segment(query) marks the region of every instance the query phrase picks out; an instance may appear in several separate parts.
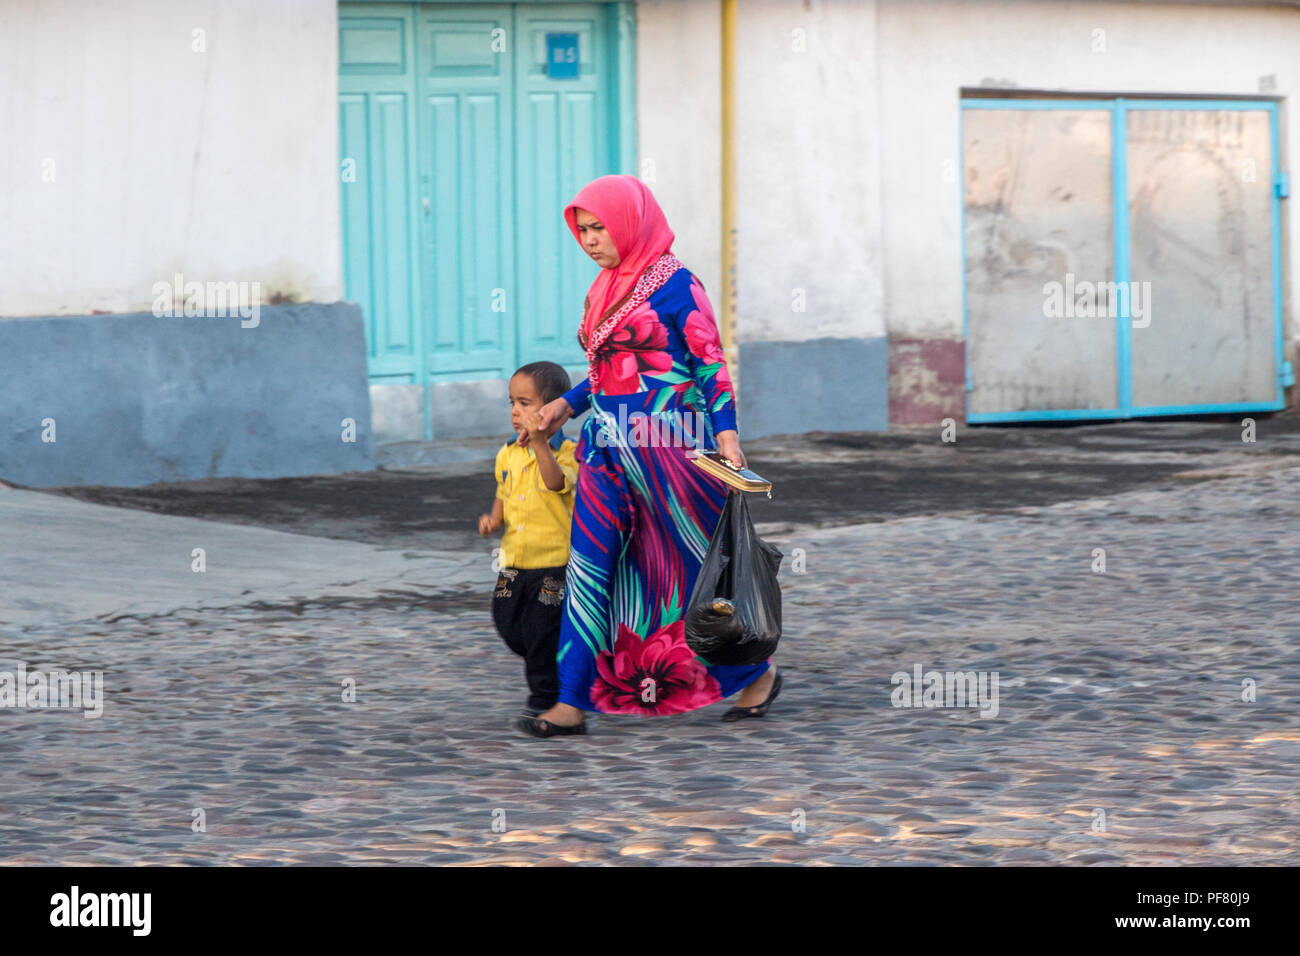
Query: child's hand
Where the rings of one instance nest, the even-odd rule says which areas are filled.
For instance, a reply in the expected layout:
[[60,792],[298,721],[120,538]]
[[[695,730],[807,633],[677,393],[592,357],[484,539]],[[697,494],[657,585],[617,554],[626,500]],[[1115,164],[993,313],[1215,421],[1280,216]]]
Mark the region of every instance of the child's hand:
[[478,524],[479,534],[485,536],[494,532],[500,527],[500,523],[495,520],[495,516],[491,514],[482,514],[479,519]]
[[530,443],[534,441],[545,445],[547,439],[544,421],[539,412],[531,412],[525,417],[524,422]]

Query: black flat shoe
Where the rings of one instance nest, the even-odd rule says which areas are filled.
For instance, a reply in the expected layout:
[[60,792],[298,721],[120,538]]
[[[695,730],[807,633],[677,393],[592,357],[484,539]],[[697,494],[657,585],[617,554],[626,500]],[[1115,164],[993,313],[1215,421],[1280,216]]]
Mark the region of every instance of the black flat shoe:
[[587,733],[585,720],[577,725],[567,726],[557,725],[539,717],[522,714],[516,720],[514,726],[523,733],[532,737],[545,738],[560,735],[583,735]]
[[512,717],[510,723],[513,728],[519,718],[534,718],[540,715],[544,711],[527,707],[521,709],[515,717]]
[[775,700],[781,689],[783,682],[783,672],[778,671],[774,679],[767,698],[760,704],[752,707],[742,707],[734,706],[724,713],[721,719],[727,722],[731,722],[748,718],[760,718],[765,715],[771,703]]

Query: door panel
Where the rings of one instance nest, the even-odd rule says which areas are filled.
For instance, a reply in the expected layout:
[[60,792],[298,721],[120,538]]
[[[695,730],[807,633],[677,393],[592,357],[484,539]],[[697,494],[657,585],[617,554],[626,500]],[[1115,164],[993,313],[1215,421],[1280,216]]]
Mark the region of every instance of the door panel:
[[[460,137],[459,132],[462,102],[454,95],[439,96],[432,95],[425,97],[422,107],[431,149],[425,157],[420,182],[425,255],[423,259],[429,308],[427,344],[430,351],[436,353],[461,352],[461,291],[458,271],[462,194],[458,172],[461,165]],[[428,199],[429,212],[423,211],[423,202]]]
[[370,123],[370,168],[378,173],[371,178],[371,206],[377,227],[371,235],[377,277],[375,306],[377,315],[385,318],[375,331],[383,337],[377,344],[385,355],[413,356],[415,310],[410,279],[409,249],[412,236],[409,217],[411,206],[410,169],[407,161],[409,99],[405,93],[379,93],[371,96]]
[[1113,222],[1110,114],[1107,110],[967,110],[963,115],[963,155],[966,172],[965,209],[968,366],[973,387],[969,395],[969,411],[974,414],[1066,409],[1113,410],[1117,402],[1117,356],[1114,318],[1102,314],[1083,318],[1052,311],[1046,286],[1057,282],[1063,300],[1075,281],[1110,282],[1114,277],[1112,246]]
[[1130,109],[1127,119],[1128,184],[1132,281],[1150,283],[1151,314],[1135,321],[1132,330],[1132,400],[1134,407],[1272,401],[1276,392],[1275,362],[1270,117],[1266,111]]
[[349,173],[357,178],[351,182],[344,180],[341,189],[342,230],[344,242],[343,272],[348,297],[362,305],[367,324],[368,355],[372,359],[382,352],[381,338],[372,326],[375,307],[371,262],[372,244],[370,240],[370,199],[366,185],[371,179],[367,138],[369,98],[365,93],[352,94],[341,93],[339,110],[340,148],[343,166],[350,166]]
[[[583,185],[600,175],[619,171],[602,158],[610,156],[610,95],[606,90],[613,88],[607,45],[607,22],[612,12],[599,6],[544,6],[516,8],[520,53],[516,78],[516,100],[519,110],[519,182],[517,226],[521,253],[519,328],[520,362],[548,360],[570,365],[586,363],[575,337],[585,293],[598,269],[576,244],[561,216],[564,206]],[[574,33],[578,36],[579,78],[554,80],[546,75],[546,33]]]
[[491,5],[450,8],[432,5],[418,8],[417,62],[421,65],[417,88],[421,102],[421,173],[424,281],[432,307],[426,319],[431,332],[426,363],[432,381],[440,377],[502,377],[512,372],[515,352],[513,310],[517,309],[514,235],[513,34],[511,6]]
[[414,129],[411,89],[412,20],[409,6],[364,7],[364,16],[339,12],[341,199],[345,287],[349,297],[363,306],[372,376],[390,381],[416,381],[418,370],[420,296],[416,264],[417,223],[413,219]]

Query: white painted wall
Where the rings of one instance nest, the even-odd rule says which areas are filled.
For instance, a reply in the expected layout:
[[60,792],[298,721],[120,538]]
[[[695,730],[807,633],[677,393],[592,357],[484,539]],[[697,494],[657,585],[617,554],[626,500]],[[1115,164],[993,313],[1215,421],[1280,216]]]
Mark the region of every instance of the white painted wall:
[[[739,7],[736,42],[737,216],[738,340],[802,340],[827,336],[876,337],[884,334],[874,58],[874,3],[861,0],[804,3],[800,0],[744,0]],[[642,0],[637,4],[638,146],[643,166],[653,160],[654,189],[677,235],[676,252],[704,280],[717,310],[721,310],[721,17],[719,0]],[[795,312],[792,300],[800,288],[806,296],[806,312]],[[803,51],[796,50],[795,29],[802,30]]]
[[[961,88],[1020,88],[1103,94],[1260,94],[1260,77],[1273,74],[1276,95],[1288,96],[1300,88],[1300,9],[1281,5],[1039,0],[744,0],[740,3],[737,44],[738,330],[740,341],[798,341],[826,336],[960,338],[962,296],[959,101]],[[684,260],[708,278],[701,255],[720,256],[718,64],[719,12],[717,0],[642,0],[638,5],[639,155],[656,160],[656,190],[677,232]],[[1283,119],[1283,156],[1300,156],[1300,125]],[[1298,234],[1300,202],[1284,203],[1288,234]],[[1288,276],[1300,276],[1300,243],[1288,243]],[[1290,313],[1300,316],[1300,281],[1289,281]],[[807,291],[807,313],[790,308],[795,289]],[[1105,30],[1106,53],[1092,53],[1093,30]]]
[[[737,119],[738,337],[741,342],[761,340],[798,341],[823,337],[873,338],[885,334],[880,159],[875,0],[745,0],[739,6],[737,36]],[[794,311],[795,290],[804,290],[806,312]]]
[[[1008,87],[1105,94],[1259,94],[1261,76],[1276,75],[1275,95],[1290,96],[1300,91],[1300,10],[1275,5],[1138,3],[1132,2],[1051,2],[1018,0],[879,0],[880,140],[882,160],[886,295],[889,332],[894,335],[960,338],[962,300],[960,171],[952,182],[944,180],[945,163],[957,164],[959,153],[959,91],[963,87]],[[1300,314],[1300,243],[1292,241],[1288,252],[1292,317]],[[1300,157],[1300,124],[1284,122],[1282,157]],[[1285,233],[1296,237],[1300,215],[1295,198],[1284,203]],[[1105,53],[1092,53],[1093,30],[1104,29]]]
[[[264,301],[277,293],[302,301],[333,302],[342,296],[337,161],[337,36],[335,0],[170,0],[120,0],[93,5],[75,0],[4,0],[0,5],[0,136],[0,316],[145,311],[152,305],[151,285],[181,271],[190,281],[260,281]],[[193,30],[205,30],[206,52],[193,52]],[[42,181],[46,160],[53,160],[54,182]]]
[[720,3],[716,0],[643,0],[637,4],[637,68],[638,166],[633,172],[647,182],[662,207],[675,234],[674,253],[704,284],[717,312],[722,309],[721,177],[721,134]]
[[[1300,11],[1282,6],[1000,0],[743,0],[738,23],[738,329],[740,341],[879,336],[958,337],[961,329],[960,182],[944,179],[945,162],[958,160],[960,87],[1012,86],[1078,92],[1258,94],[1261,75],[1275,75],[1277,95],[1290,95],[1300,82]],[[336,2],[328,0],[267,3],[256,0],[131,0],[88,6],[75,0],[6,0],[0,4],[0,128],[6,136],[0,169],[0,316],[147,310],[153,283],[179,272],[199,281],[260,281],[264,293],[328,303],[342,294],[337,194]],[[721,299],[719,0],[642,0],[637,5],[638,173],[648,177],[676,232],[678,254]],[[1291,316],[1300,315],[1300,242],[1287,246]],[[1283,122],[1284,155],[1300,156],[1300,124]],[[1295,199],[1283,205],[1289,234],[1296,236],[1300,218]],[[1093,29],[1106,30],[1106,53],[1091,52]],[[195,29],[206,30],[206,53],[191,50]],[[796,289],[806,291],[806,313],[791,308]],[[46,160],[53,160],[54,182],[42,181]]]

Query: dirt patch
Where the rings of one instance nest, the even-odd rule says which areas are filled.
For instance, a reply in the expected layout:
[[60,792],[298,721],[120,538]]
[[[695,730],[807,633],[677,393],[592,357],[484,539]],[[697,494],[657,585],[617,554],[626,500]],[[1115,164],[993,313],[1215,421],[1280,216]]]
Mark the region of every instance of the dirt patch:
[[[1160,483],[1181,483],[1300,461],[1300,415],[1257,415],[1257,442],[1242,443],[1239,417],[1088,424],[961,428],[954,443],[943,443],[938,427],[904,429],[886,433],[816,433],[744,443],[752,466],[774,482],[774,498],[751,497],[756,523],[825,526],[956,511],[994,512],[1109,494]],[[495,489],[489,460],[481,463],[275,479],[224,478],[152,485],[139,488],[85,487],[39,489],[95,503],[408,549],[491,547],[475,533],[477,517],[491,506]]]

